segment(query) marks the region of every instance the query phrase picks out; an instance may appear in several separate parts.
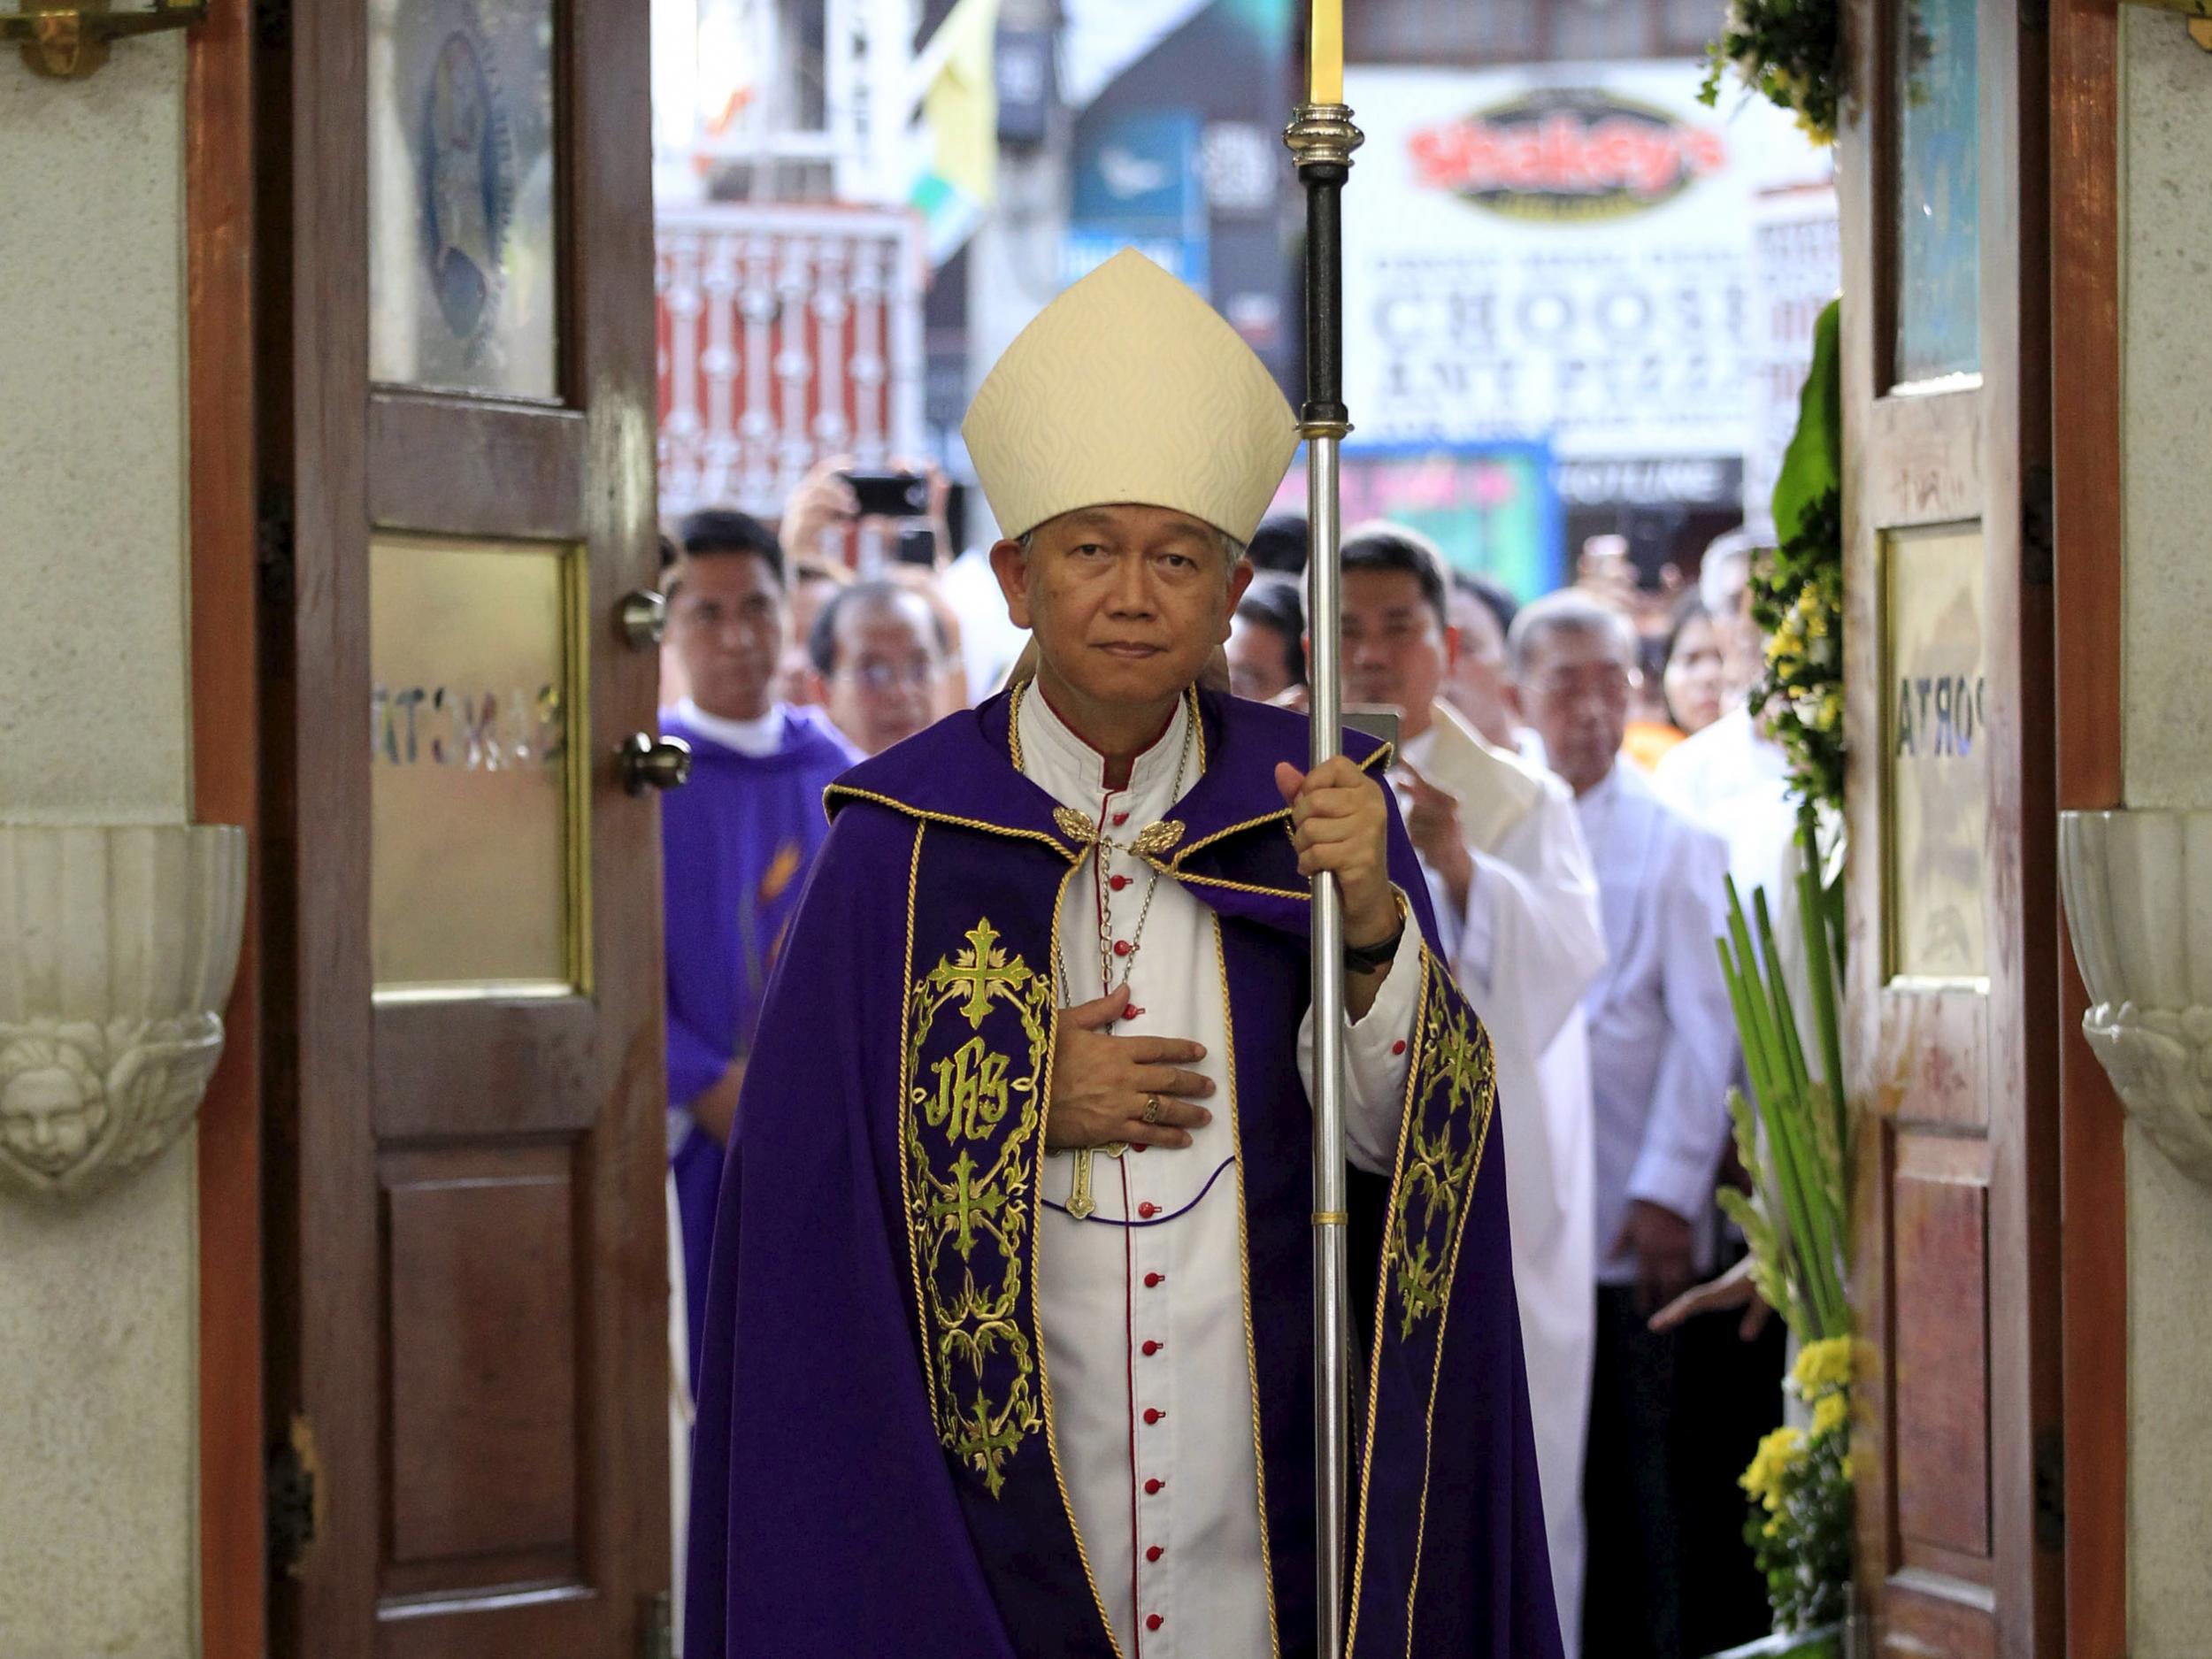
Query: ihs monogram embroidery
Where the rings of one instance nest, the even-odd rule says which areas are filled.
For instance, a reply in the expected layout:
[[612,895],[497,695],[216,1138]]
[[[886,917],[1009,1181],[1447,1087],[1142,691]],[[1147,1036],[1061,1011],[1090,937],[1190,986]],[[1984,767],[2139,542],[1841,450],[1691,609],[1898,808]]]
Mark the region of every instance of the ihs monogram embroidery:
[[961,949],[911,986],[902,1151],[907,1167],[908,1229],[921,1292],[924,1341],[939,1440],[997,1496],[1005,1482],[1007,1464],[1043,1422],[1025,1308],[1034,1144],[1043,1120],[1042,1081],[1053,1002],[1051,981],[1002,949],[988,919],[979,919]]

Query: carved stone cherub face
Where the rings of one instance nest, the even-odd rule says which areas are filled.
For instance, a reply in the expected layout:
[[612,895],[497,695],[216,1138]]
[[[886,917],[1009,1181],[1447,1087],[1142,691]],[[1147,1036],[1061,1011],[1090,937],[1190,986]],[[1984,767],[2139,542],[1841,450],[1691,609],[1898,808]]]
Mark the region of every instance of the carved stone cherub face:
[[0,1148],[42,1175],[58,1177],[82,1161],[107,1128],[109,1110],[102,1079],[88,1057],[76,1045],[58,1037],[23,1037],[0,1047]]

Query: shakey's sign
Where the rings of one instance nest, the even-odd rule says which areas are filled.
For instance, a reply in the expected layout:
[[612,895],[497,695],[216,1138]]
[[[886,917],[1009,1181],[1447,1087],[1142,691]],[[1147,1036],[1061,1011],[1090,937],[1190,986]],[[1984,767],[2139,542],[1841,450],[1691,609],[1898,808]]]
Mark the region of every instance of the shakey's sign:
[[1663,109],[1593,88],[1534,89],[1455,120],[1417,127],[1408,138],[1408,156],[1418,180],[1501,214],[1540,222],[1617,219],[1643,211],[1671,199],[1701,178],[1723,172],[1729,165],[1728,145],[1718,130],[1682,119]]
[[1752,102],[1717,115],[1698,102],[1703,66],[1683,61],[1532,65],[1486,71],[1351,66],[1345,92],[1368,138],[1344,201],[1346,393],[1363,443],[1474,444],[1543,439],[1560,464],[1560,487],[1572,503],[1732,498],[1752,427],[1752,392],[1765,362],[1751,338],[1753,203],[1767,180],[1824,176],[1828,165],[1779,109]]

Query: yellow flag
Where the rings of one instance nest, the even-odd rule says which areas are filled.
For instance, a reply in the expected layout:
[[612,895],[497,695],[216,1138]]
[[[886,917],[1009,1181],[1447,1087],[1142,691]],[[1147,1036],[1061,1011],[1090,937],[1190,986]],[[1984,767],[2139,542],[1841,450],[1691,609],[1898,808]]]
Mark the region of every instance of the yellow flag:
[[965,241],[995,195],[997,151],[997,108],[994,52],[1000,0],[960,0],[923,50],[926,58],[936,58],[936,67],[921,98],[920,122],[926,131],[927,161],[912,187],[909,199],[927,220],[932,263],[941,263]]

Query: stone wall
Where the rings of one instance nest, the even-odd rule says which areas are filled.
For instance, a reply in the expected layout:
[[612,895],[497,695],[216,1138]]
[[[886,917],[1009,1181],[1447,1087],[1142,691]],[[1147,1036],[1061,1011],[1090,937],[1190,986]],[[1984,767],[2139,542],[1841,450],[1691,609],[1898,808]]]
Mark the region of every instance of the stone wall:
[[[2212,614],[2212,449],[2206,413],[2212,377],[2212,170],[2204,137],[2212,120],[2212,55],[2193,48],[2177,18],[2123,5],[2125,42],[2121,111],[2125,601],[2124,703],[2125,799],[2131,808],[2212,808],[2212,649],[2206,647],[2203,618]],[[2131,1659],[2204,1659],[2212,1648],[2212,1578],[2204,1554],[2205,1525],[2212,1513],[2212,1193],[2185,1177],[2132,1129],[2128,1154]]]
[[[0,280],[9,318],[0,334],[0,821],[178,822],[189,817],[181,39],[169,35],[119,45],[109,65],[83,83],[34,78],[10,47],[0,52]],[[182,1659],[196,1650],[195,1164],[189,1139],[143,1174],[80,1208],[44,1210],[0,1194],[0,1652],[9,1659]]]

